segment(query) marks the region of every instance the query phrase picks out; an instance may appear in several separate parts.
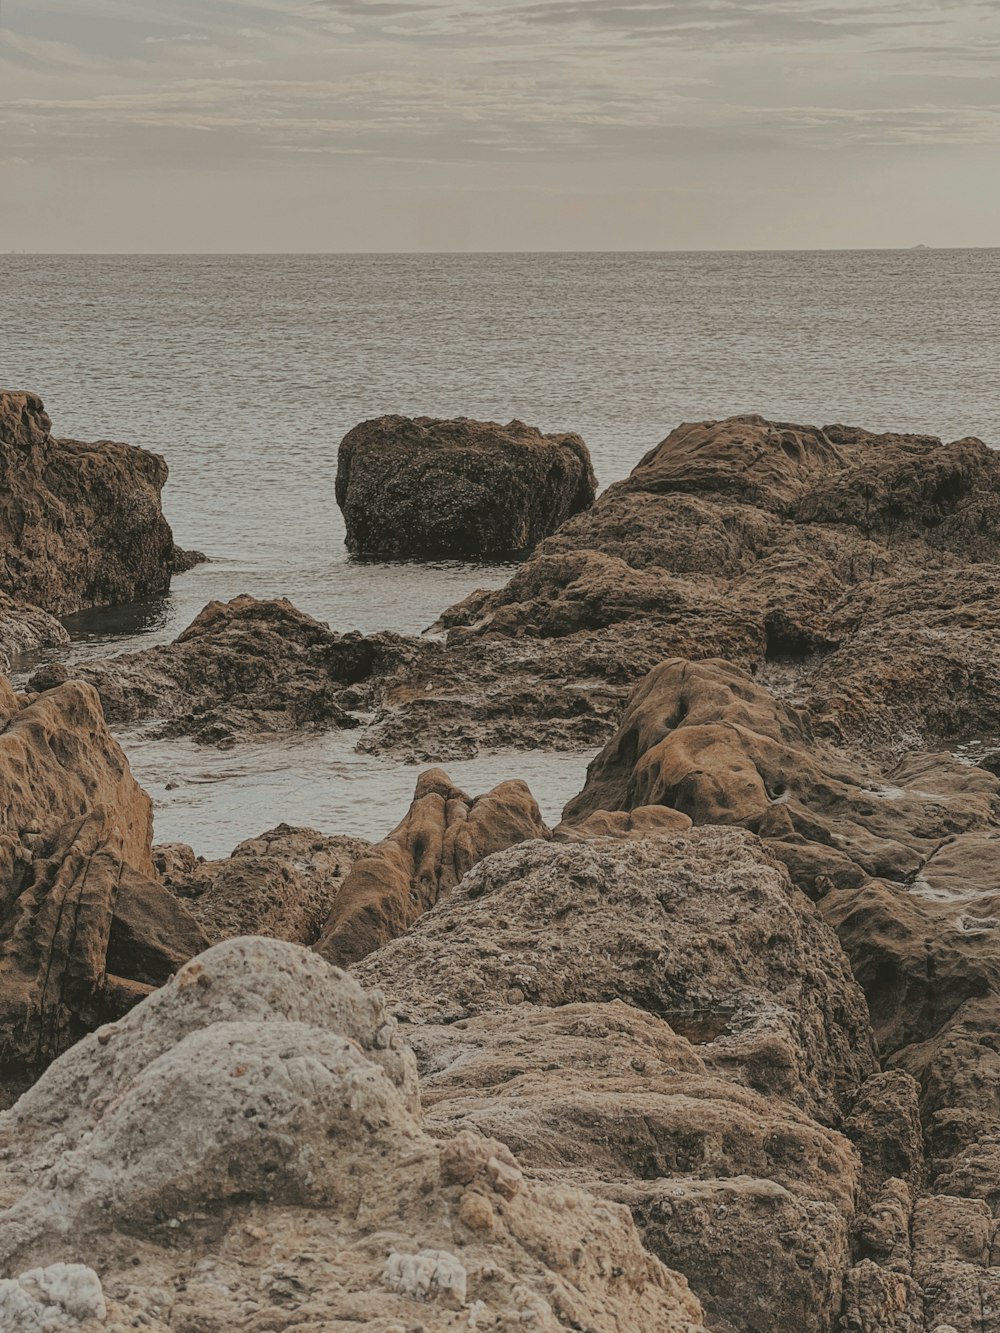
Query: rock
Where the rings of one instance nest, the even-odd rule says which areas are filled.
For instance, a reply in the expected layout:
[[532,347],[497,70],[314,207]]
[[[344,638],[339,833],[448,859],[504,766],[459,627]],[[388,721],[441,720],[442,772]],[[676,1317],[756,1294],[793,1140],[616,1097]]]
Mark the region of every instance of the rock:
[[564,809],[564,824],[576,827],[620,813],[657,806],[677,811],[697,823],[740,824],[761,836],[788,867],[797,885],[816,898],[836,889],[859,890],[866,901],[868,877],[881,877],[907,887],[920,879],[943,884],[953,854],[949,841],[960,833],[971,839],[985,836],[1000,816],[1000,783],[995,777],[943,755],[912,755],[879,771],[845,756],[838,748],[817,737],[809,712],[791,706],[739,669],[721,661],[695,662],[669,659],[653,670],[634,692],[615,736],[589,766],[585,788]]
[[360,424],[347,434],[339,446],[336,497],[345,519],[347,548],[352,552],[386,557],[463,558],[494,557],[531,549],[563,521],[593,503],[596,484],[586,444],[575,434],[546,435],[515,420],[506,426],[462,418],[447,420],[386,416]]
[[[283,600],[264,601],[241,595],[226,603],[210,602],[174,643],[74,666],[74,674],[98,689],[108,719],[116,723],[157,719],[159,735],[188,736],[199,742],[224,746],[303,728],[359,727],[376,691],[399,665],[419,658],[424,646],[392,634],[337,634]],[[29,682],[29,689],[47,689],[65,677],[65,668],[58,664],[38,670]]]
[[708,827],[679,835],[653,831],[644,841],[604,838],[565,844],[534,842],[488,857],[404,935],[354,966],[358,979],[381,987],[416,1051],[428,1126],[443,1137],[469,1131],[500,1139],[539,1180],[566,1179],[629,1206],[649,1248],[684,1273],[706,1308],[709,1328],[829,1330],[840,1308],[842,1282],[851,1265],[850,1230],[861,1185],[861,1161],[837,1128],[877,1068],[864,1003],[832,933],[752,835]]
[[15,1093],[84,1032],[134,1003],[208,942],[196,923],[171,893],[152,878],[150,801],[133,779],[123,753],[106,728],[96,693],[86,685],[72,682],[39,697],[16,696],[0,678],[0,715],[5,723],[0,739],[0,799],[6,818],[0,837],[0,1066],[7,1096]]
[[71,822],[103,810],[124,861],[139,873],[152,876],[151,845],[152,803],[133,778],[123,751],[109,732],[95,691],[85,683],[71,682],[37,696],[16,696],[4,678],[0,678],[0,806],[6,813],[0,837],[0,882],[9,889],[18,882],[15,870],[23,837],[31,840],[54,836]]
[[294,828],[285,824],[240,844],[228,858],[212,862],[197,861],[189,848],[154,848],[163,881],[180,897],[212,943],[240,935],[271,936],[304,945],[314,944],[353,866],[371,850],[371,844],[362,839],[342,836],[328,837],[310,828]]
[[315,946],[327,960],[346,967],[400,934],[443,895],[456,886],[469,869],[485,857],[523,841],[550,836],[528,787],[521,781],[504,782],[485,795],[472,800],[453,785],[443,770],[430,770],[419,777],[411,807],[399,826],[381,843],[355,862],[334,901]]
[[7,595],[22,599],[52,614],[64,614],[98,606],[132,602],[168,591],[174,552],[172,533],[161,511],[160,493],[168,475],[163,458],[131,446],[108,442],[89,444],[54,438],[41,399],[30,393],[0,390],[0,586]]
[[77,1328],[91,1320],[104,1324],[107,1318],[107,1309],[99,1277],[93,1270],[78,1264],[58,1263],[24,1272],[16,1279],[0,1280],[0,1327],[8,1333],[42,1333],[46,1330]]
[[437,628],[448,633],[446,654],[385,702],[372,742],[381,750],[410,757],[418,743],[428,761],[458,754],[458,747],[576,747],[604,741],[615,726],[631,687],[663,658],[723,659],[762,676],[810,713],[819,732],[887,765],[907,749],[1000,735],[1000,689],[993,666],[1000,651],[1000,455],[974,439],[945,444],[931,437],[871,434],[854,428],[793,426],[748,416],[681,426],[588,509],[565,522],[500,590],[477,592],[442,615]]
[[430,1333],[465,1327],[558,1329],[573,1325],[632,1333],[695,1333],[704,1326],[699,1305],[684,1281],[643,1249],[627,1209],[571,1187],[530,1181],[505,1146],[468,1131],[436,1141],[422,1128],[413,1061],[379,999],[306,950],[272,940],[242,939],[213,947],[117,1024],[79,1042],[1,1121],[0,1254],[22,1272],[72,1244],[83,1245],[100,1271],[109,1314],[124,1326],[168,1313],[171,1333],[226,1333],[241,1328],[423,1327]]
[[0,592],[0,672],[9,673],[12,661],[24,653],[60,646],[69,642],[69,635],[61,623],[48,613],[27,602],[11,598]]

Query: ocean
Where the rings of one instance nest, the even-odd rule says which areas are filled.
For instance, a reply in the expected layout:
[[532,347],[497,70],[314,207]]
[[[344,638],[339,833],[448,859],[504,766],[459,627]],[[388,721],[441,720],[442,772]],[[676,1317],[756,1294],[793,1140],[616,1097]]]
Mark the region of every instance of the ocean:
[[[601,485],[620,478],[678,423],[751,411],[779,420],[978,437],[1000,446],[1000,249],[851,252],[280,256],[1,256],[0,382],[42,395],[58,436],[125,440],[163,454],[171,470],[162,503],[180,545],[204,550],[211,562],[176,579],[169,598],[70,618],[72,660],[171,640],[213,598],[282,596],[339,630],[419,632],[471,589],[505,582],[510,566],[356,561],[347,557],[334,491],[338,441],[354,423],[386,413],[524,420],[545,430],[576,430],[587,440]],[[120,735],[137,775],[155,798],[157,839],[186,841],[213,857],[281,821],[378,838],[406,812],[417,770],[355,753],[350,732],[215,752],[181,741],[152,741],[133,728]],[[449,770],[473,794],[506,777],[526,777],[550,821],[581,784],[589,755],[484,755]]]

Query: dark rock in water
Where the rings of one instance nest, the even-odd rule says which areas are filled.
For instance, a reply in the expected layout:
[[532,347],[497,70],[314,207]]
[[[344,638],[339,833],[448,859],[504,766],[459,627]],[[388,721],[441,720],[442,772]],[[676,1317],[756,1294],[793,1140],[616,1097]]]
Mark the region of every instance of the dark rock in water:
[[474,800],[455,787],[444,772],[432,769],[418,779],[413,802],[402,822],[386,839],[356,861],[334,901],[315,947],[327,960],[345,967],[402,933],[483,858],[521,842],[550,836],[528,787],[522,781],[507,781]]
[[131,602],[167,591],[175,555],[172,533],[161,511],[160,494],[167,477],[167,466],[159,456],[128,445],[103,441],[92,445],[54,438],[41,400],[32,393],[0,391],[0,589],[52,613],[65,614],[93,607]]
[[238,845],[229,858],[216,861],[197,860],[190,848],[167,844],[153,849],[162,880],[184,903],[213,943],[239,935],[271,936],[304,945],[314,944],[353,866],[372,849],[365,839],[342,836],[328,837],[310,828],[294,828],[284,824]]
[[171,574],[182,574],[199,565],[209,561],[209,557],[203,552],[196,550],[185,550],[175,545],[171,562]]
[[[210,602],[174,643],[74,666],[71,674],[96,686],[110,722],[158,720],[161,734],[190,736],[199,742],[224,746],[298,729],[338,727],[357,728],[395,670],[441,648],[387,633],[369,636],[336,633],[283,600],[264,601],[241,595],[226,603]],[[49,689],[70,675],[65,665],[56,662],[37,671],[28,683],[31,689]]]
[[387,416],[358,425],[344,437],[339,449],[336,497],[346,523],[346,545],[351,552],[388,557],[453,558],[472,559],[528,551],[564,521],[593,503],[596,484],[586,444],[575,434],[546,435],[515,420],[506,426],[463,418],[444,420]]

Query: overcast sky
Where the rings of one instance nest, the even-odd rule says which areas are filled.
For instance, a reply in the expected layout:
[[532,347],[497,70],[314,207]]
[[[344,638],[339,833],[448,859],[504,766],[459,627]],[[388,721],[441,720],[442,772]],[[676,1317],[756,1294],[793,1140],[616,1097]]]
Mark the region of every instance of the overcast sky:
[[1000,244],[1000,0],[309,0],[2,0],[0,26],[0,251],[255,251],[760,248]]

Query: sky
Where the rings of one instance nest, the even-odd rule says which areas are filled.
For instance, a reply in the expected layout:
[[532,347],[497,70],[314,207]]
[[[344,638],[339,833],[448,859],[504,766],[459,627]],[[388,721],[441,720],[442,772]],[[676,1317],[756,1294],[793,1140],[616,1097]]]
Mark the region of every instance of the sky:
[[1000,0],[363,0],[2,0],[0,7],[0,252],[253,252],[756,249],[1000,245]]

